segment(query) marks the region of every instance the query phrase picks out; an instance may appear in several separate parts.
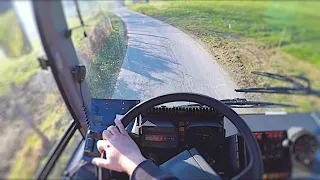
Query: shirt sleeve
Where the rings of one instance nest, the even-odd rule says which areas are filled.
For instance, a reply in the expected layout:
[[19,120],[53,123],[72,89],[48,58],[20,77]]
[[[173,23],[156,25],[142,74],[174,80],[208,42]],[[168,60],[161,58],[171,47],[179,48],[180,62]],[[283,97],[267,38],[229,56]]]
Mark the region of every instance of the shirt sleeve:
[[146,160],[139,164],[135,170],[133,172],[130,178],[130,180],[142,180],[146,179],[151,180],[178,180],[178,178],[173,175],[169,172],[164,170],[157,166],[150,160]]

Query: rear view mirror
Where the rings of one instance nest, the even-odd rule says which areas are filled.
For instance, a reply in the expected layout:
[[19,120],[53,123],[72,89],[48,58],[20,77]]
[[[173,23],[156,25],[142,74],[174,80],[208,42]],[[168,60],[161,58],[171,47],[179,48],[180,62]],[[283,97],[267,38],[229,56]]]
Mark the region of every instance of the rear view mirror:
[[11,1],[1,1],[0,4],[0,56],[3,54],[8,57],[17,57],[26,54],[30,53],[32,49],[32,47],[28,39],[24,30],[21,22],[15,11],[15,10]]

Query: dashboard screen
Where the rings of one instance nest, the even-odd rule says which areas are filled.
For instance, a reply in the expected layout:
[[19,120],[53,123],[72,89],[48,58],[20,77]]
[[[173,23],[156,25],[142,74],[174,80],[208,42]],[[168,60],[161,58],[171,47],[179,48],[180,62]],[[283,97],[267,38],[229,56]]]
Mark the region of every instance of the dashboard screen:
[[174,137],[165,136],[161,135],[145,135],[145,140],[148,141],[155,141],[159,142],[168,141],[174,140]]

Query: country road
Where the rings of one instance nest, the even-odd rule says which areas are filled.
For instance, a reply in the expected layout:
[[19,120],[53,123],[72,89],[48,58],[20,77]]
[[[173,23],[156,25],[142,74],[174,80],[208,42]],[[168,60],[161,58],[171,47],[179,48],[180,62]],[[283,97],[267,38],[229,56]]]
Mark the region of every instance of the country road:
[[205,48],[185,33],[174,27],[158,20],[129,10],[125,8],[119,8],[115,12],[123,21],[127,29],[128,41],[127,53],[118,78],[113,96],[113,98],[138,99],[146,99],[155,96],[167,93],[180,92],[192,92],[204,94],[219,99],[243,97],[242,94],[234,92],[236,86],[225,71],[220,67],[214,59],[205,49]]

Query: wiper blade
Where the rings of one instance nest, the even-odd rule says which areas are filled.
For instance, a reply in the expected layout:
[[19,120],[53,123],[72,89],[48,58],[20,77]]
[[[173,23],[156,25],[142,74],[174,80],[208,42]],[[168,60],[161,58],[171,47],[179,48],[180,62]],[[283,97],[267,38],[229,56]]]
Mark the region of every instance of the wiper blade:
[[312,89],[311,84],[308,78],[301,76],[293,76],[291,77],[283,75],[270,73],[266,72],[261,72],[255,71],[251,73],[254,74],[278,80],[290,83],[293,85],[290,87],[271,87],[255,88],[251,88],[235,89],[236,92],[257,93],[266,93],[285,94],[308,95],[312,95],[320,97],[320,91]]
[[234,98],[236,99],[229,99],[219,100],[222,102],[232,108],[277,108],[281,107],[286,108],[294,108],[298,107],[296,105],[279,103],[268,102],[260,101],[249,101],[246,99],[238,98]]
[[[227,105],[232,108],[280,108],[278,107],[287,108],[295,108],[298,106],[290,104],[275,103],[271,102],[255,101],[248,101],[247,99],[241,98],[236,98],[234,99],[227,99],[219,100],[223,103]],[[184,105],[182,106],[189,107],[208,107],[205,105],[197,103],[192,103],[194,104]]]

